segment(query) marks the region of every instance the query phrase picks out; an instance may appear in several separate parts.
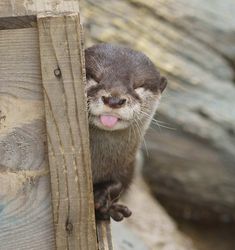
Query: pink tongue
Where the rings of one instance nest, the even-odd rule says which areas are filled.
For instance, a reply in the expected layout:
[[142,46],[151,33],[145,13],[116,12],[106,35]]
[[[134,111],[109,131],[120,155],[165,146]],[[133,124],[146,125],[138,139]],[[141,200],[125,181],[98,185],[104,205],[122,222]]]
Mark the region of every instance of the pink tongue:
[[118,118],[114,116],[108,115],[101,115],[100,117],[101,123],[105,126],[110,128],[114,127],[117,122],[118,122]]

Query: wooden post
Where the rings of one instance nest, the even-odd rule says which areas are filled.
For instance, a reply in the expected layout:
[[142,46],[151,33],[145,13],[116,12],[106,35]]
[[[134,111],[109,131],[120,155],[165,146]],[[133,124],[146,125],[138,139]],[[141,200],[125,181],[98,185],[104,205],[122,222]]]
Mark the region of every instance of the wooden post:
[[47,16],[41,15],[38,19],[39,40],[40,48],[42,77],[43,83],[45,104],[49,158],[51,178],[54,221],[56,242],[57,249],[96,249],[95,222],[93,204],[92,182],[91,175],[89,147],[88,126],[87,116],[85,112],[86,106],[84,87],[84,59],[82,50],[81,39],[80,21],[77,13],[58,16]]
[[112,238],[110,225],[110,221],[98,221],[97,224],[97,231],[98,245],[98,249],[101,250],[113,250]]

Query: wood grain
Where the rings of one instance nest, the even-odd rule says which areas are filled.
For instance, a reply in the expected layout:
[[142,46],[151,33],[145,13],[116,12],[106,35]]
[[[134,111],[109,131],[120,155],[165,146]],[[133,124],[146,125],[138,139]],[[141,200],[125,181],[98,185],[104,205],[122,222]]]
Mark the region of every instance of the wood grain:
[[113,250],[112,236],[111,234],[110,221],[106,220],[108,221],[97,221],[97,231],[98,245],[98,249],[101,250]]
[[0,29],[14,29],[19,28],[32,27],[36,26],[36,18],[37,14],[44,13],[42,14],[48,13],[52,14],[69,13],[75,12],[75,13],[79,12],[79,0],[49,0],[51,1],[45,0],[0,0]]
[[44,112],[42,85],[39,58],[38,33],[36,29],[32,28],[18,30],[0,31],[0,138],[0,182],[1,186],[0,191],[0,250],[11,250],[15,249],[24,250],[47,250],[54,249],[54,238],[52,214],[50,188],[49,172],[46,143]]
[[84,58],[82,50],[80,22],[77,14],[65,15],[67,16],[41,17],[38,18],[39,39],[40,43],[41,66],[44,90],[47,132],[52,189],[53,210],[54,218],[57,249],[79,249],[83,250],[88,249],[97,249],[96,242],[95,224],[91,173],[89,148],[88,125],[86,110],[86,102],[84,88]]

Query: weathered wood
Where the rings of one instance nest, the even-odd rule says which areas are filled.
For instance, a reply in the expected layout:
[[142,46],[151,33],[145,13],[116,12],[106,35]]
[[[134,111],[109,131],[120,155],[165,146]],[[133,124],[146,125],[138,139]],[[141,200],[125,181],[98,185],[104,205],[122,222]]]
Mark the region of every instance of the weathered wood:
[[44,92],[49,156],[52,190],[53,209],[57,249],[79,249],[83,250],[88,249],[97,249],[96,242],[95,224],[90,160],[88,132],[88,122],[86,112],[86,102],[84,88],[84,59],[82,50],[80,22],[77,13],[64,16],[42,16],[38,18],[39,39],[40,43],[41,66]]
[[112,238],[110,225],[110,221],[106,220],[108,221],[97,221],[97,226],[96,224],[97,231],[98,245],[98,249],[101,250],[113,250]]
[[49,173],[46,144],[43,97],[40,67],[40,61],[37,30],[33,28],[28,29],[0,31],[0,138],[0,248],[2,250],[24,249],[47,250],[54,248],[54,235],[52,215]]
[[18,29],[25,28],[36,27],[36,16],[24,16],[22,17],[6,17],[0,18],[0,30],[7,29]]
[[55,14],[66,13],[79,12],[79,0],[39,0],[41,1],[35,0],[16,0],[18,1],[10,0],[0,0],[0,29],[12,29],[28,27],[35,26],[36,24],[36,16],[41,13],[51,13]]
[[0,17],[4,17],[17,16],[17,17],[22,16],[36,15],[40,13],[52,13],[56,14],[70,12],[79,12],[79,1],[77,0],[39,0],[41,1],[35,0],[1,0],[0,5]]
[[79,12],[79,0],[49,0],[51,1],[45,0],[0,0],[0,29],[10,29],[23,28],[32,27],[36,26],[36,16],[41,13],[45,14],[46,13],[56,14],[65,13],[75,13]]
[[218,218],[226,221],[235,220],[235,89],[234,81],[235,75],[235,14],[235,5],[233,0],[216,1],[190,0],[192,1],[183,0],[179,1],[173,0],[160,1],[152,0],[147,1],[143,0],[99,1],[91,0],[81,2],[85,5],[81,7],[84,17],[87,44],[89,45],[95,42],[110,42],[121,43],[145,52],[155,63],[162,73],[168,77],[169,83],[161,101],[156,118],[170,124],[160,123],[161,125],[176,128],[176,130],[160,129],[156,126],[150,132],[148,148],[149,154],[145,172],[155,192],[166,203],[172,201],[171,208],[186,217],[207,219],[211,215],[211,219]]

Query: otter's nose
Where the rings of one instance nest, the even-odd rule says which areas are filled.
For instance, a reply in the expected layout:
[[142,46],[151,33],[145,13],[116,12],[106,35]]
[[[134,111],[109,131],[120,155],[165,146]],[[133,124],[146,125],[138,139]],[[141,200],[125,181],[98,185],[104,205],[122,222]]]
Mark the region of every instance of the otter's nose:
[[124,98],[114,97],[111,96],[111,97],[102,96],[102,100],[105,105],[107,105],[112,108],[120,108],[126,103],[126,99]]

